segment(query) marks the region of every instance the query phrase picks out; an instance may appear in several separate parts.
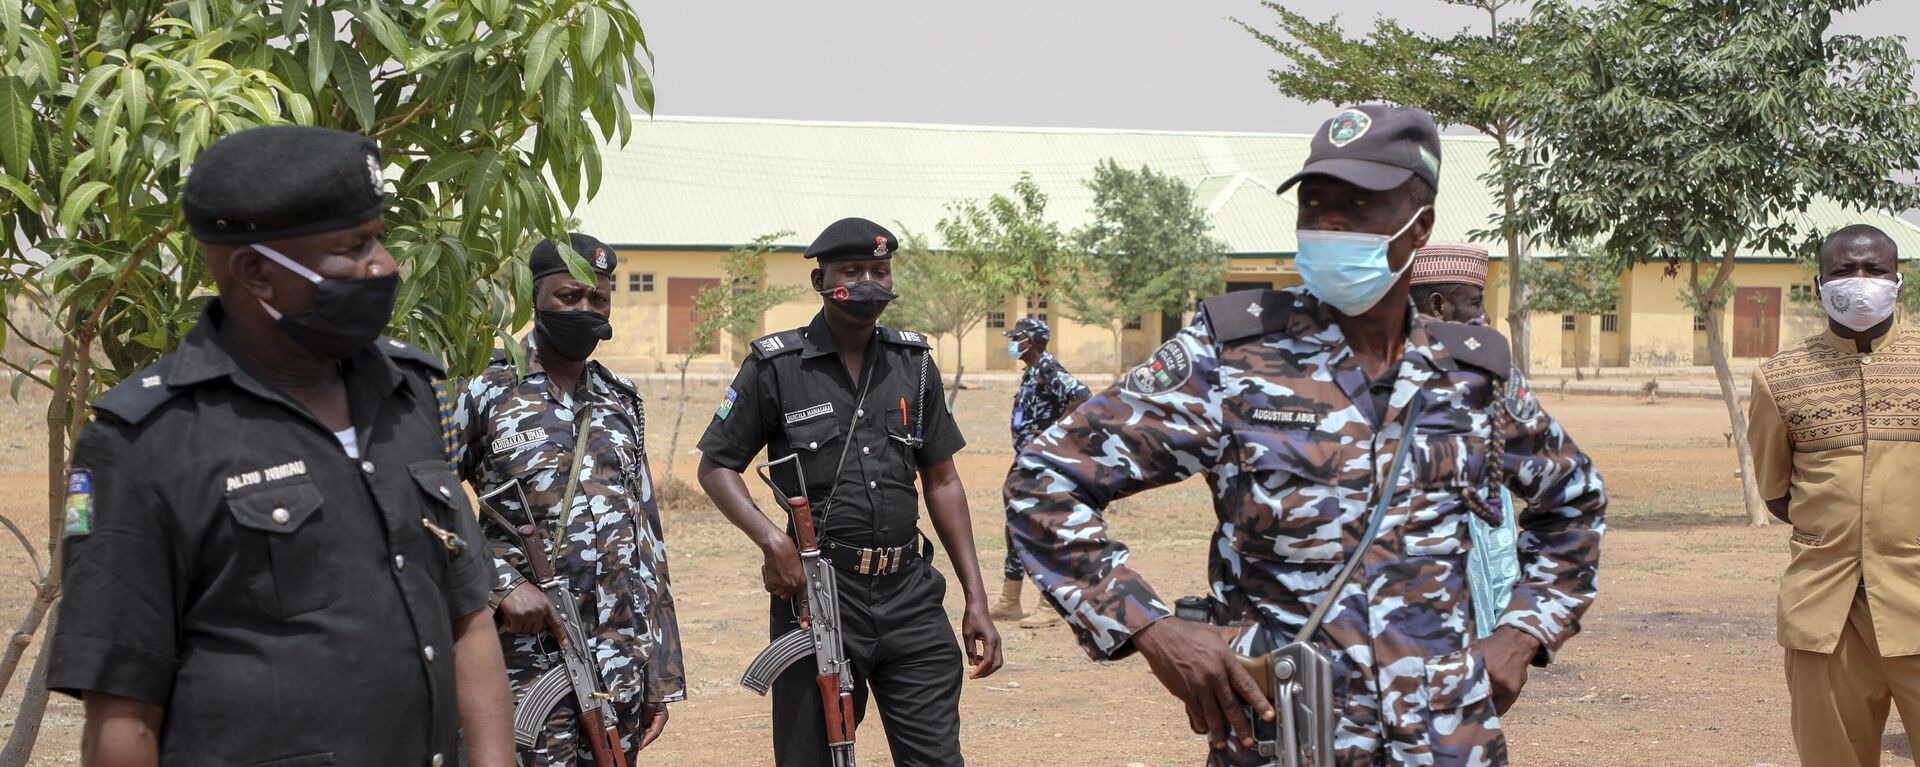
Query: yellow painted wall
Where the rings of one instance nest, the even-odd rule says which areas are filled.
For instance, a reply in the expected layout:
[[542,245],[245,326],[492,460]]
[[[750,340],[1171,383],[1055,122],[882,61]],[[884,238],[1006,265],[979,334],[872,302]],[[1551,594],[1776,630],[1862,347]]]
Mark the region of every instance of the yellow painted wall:
[[[1622,275],[1622,295],[1616,332],[1601,331],[1601,317],[1577,317],[1574,331],[1563,331],[1559,314],[1536,314],[1532,319],[1531,362],[1536,369],[1587,366],[1673,367],[1708,364],[1704,334],[1692,331],[1692,310],[1680,299],[1681,281],[1664,277],[1660,265],[1642,265]],[[666,354],[669,285],[672,278],[722,278],[717,251],[622,250],[614,300],[615,338],[602,344],[599,359],[618,370],[633,373],[670,373],[678,356]],[[1073,322],[1056,306],[1049,308],[1048,319],[1053,331],[1051,351],[1075,372],[1098,377],[1143,361],[1160,339],[1160,317],[1144,317],[1141,329],[1123,332],[1117,356],[1111,330]],[[738,368],[745,342],[768,332],[807,325],[820,308],[819,298],[810,292],[809,273],[814,266],[797,252],[777,252],[769,255],[769,278],[773,283],[797,286],[809,292],[770,311],[752,335],[738,339],[722,337],[720,352],[695,361],[694,373],[730,373]],[[1817,305],[1796,305],[1789,300],[1793,285],[1812,285],[1811,271],[1797,264],[1745,263],[1736,266],[1735,286],[1780,288],[1783,298],[1780,335],[1782,348],[1821,330],[1825,317]],[[1014,371],[1018,366],[1005,355],[1004,327],[989,327],[983,321],[960,344],[950,337],[934,338],[937,364],[949,375],[962,359],[969,373]],[[1262,283],[1279,288],[1301,284],[1299,276],[1284,259],[1234,259],[1228,281]],[[1505,261],[1491,263],[1486,307],[1494,327],[1508,334]],[[1033,310],[1023,297],[1010,296],[1004,309],[1006,326]],[[654,292],[633,292],[629,274],[652,273]],[[1731,316],[1722,327],[1729,350],[1733,349]]]

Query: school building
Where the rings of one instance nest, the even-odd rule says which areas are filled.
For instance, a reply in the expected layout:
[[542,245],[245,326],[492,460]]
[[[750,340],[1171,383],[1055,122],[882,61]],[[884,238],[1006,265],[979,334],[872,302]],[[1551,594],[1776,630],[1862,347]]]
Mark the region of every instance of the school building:
[[[598,359],[626,373],[665,373],[691,348],[694,295],[722,280],[720,255],[763,234],[791,230],[768,260],[770,281],[806,287],[812,264],[800,252],[828,223],[848,215],[865,217],[939,245],[934,229],[952,201],[1006,193],[1024,171],[1050,196],[1047,214],[1067,231],[1088,222],[1091,193],[1083,183],[1107,157],[1129,168],[1145,165],[1187,181],[1232,257],[1228,290],[1299,285],[1293,269],[1295,200],[1272,191],[1303,164],[1309,148],[1308,135],[1032,128],[641,117],[627,147],[605,147],[601,193],[577,212],[582,229],[621,251],[614,307],[615,338],[601,344]],[[1685,278],[1668,277],[1661,263],[1625,272],[1616,310],[1598,316],[1536,315],[1531,320],[1531,360],[1535,367],[1677,367],[1709,364],[1705,325],[1681,298]],[[1074,370],[1096,375],[1134,365],[1188,318],[1150,315],[1126,326],[1117,345],[1109,328],[1076,324],[1035,296],[1008,295],[1005,306],[964,339],[936,338],[939,363],[948,370],[962,357],[967,371],[1012,371],[1000,332],[1022,315],[1043,316],[1054,329],[1052,351]],[[1755,252],[1740,254],[1723,339],[1736,362],[1756,360],[1821,329],[1824,315],[1813,299],[1813,269],[1795,254]],[[1489,138],[1446,136],[1434,240],[1476,241],[1470,232],[1487,227],[1500,202],[1480,177],[1489,169]],[[811,292],[769,311],[753,334],[716,339],[718,352],[695,361],[694,372],[716,373],[734,370],[753,336],[807,324],[820,306]],[[1864,221],[1889,232],[1908,258],[1920,257],[1920,227],[1884,212],[1860,212],[1822,201],[1804,214],[1804,223],[1823,232]],[[1489,316],[1508,333],[1505,244],[1480,240],[1493,254],[1487,297]]]

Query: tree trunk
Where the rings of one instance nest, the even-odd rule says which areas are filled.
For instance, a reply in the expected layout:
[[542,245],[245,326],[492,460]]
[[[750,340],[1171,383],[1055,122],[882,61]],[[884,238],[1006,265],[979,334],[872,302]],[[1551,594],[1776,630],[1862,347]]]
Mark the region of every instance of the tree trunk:
[[27,614],[14,634],[6,649],[4,659],[0,661],[0,690],[4,690],[23,659],[27,649],[33,646],[33,639],[41,624],[49,612],[53,600],[39,587],[43,584],[36,584],[36,598],[29,604]]
[[[27,687],[22,696],[13,731],[8,739],[4,750],[0,750],[0,767],[25,767],[28,763],[38,736],[49,698],[46,682],[50,654],[45,649],[47,643],[43,643],[29,677]],[[57,616],[47,621],[47,633],[51,635],[57,622]]]
[[1729,248],[1723,262],[1710,286],[1703,292],[1696,278],[1692,282],[1696,302],[1706,313],[1708,328],[1708,344],[1712,366],[1728,411],[1730,427],[1736,452],[1745,506],[1749,523],[1757,528],[1769,525],[1772,517],[1760,495],[1747,429],[1745,413],[1731,371],[1726,347],[1722,337],[1722,311],[1716,300],[1721,289],[1730,278],[1733,267],[1732,260],[1733,248]]
[[1114,342],[1113,366],[1112,370],[1116,384],[1120,383],[1125,369],[1125,361],[1123,344],[1124,322],[1117,322],[1110,326]]
[[961,389],[962,379],[964,368],[964,331],[955,332],[956,346],[956,359],[955,370],[952,383],[948,388],[946,403],[947,408],[950,413]]
[[[1526,285],[1520,276],[1528,255],[1517,232],[1509,231],[1505,236],[1508,254],[1509,310],[1507,316],[1513,363],[1523,376],[1530,374],[1530,313],[1528,309]],[[1515,216],[1517,192],[1512,181],[1508,179],[1503,186],[1504,221],[1509,221]],[[1507,149],[1507,137],[1503,130],[1493,135],[1500,150]]]
[[677,454],[677,447],[687,407],[687,372],[691,359],[683,360],[679,367],[679,381],[678,388],[679,406],[676,410],[676,416],[673,429],[670,437],[669,450],[666,457],[666,468],[663,485],[655,488],[656,497],[664,497],[659,494],[672,491]]

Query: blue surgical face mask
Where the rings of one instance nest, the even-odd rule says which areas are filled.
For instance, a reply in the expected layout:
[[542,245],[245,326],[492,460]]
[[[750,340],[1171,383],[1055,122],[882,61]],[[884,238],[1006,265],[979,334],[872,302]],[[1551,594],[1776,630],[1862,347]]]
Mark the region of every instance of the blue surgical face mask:
[[1018,340],[1008,342],[1007,349],[1008,356],[1012,359],[1019,360],[1023,355],[1022,342]]
[[1315,230],[1297,230],[1298,250],[1294,263],[1309,291],[1347,316],[1357,316],[1373,308],[1411,266],[1412,258],[1397,271],[1391,268],[1388,253],[1390,243],[1405,233],[1429,206],[1422,206],[1400,230],[1391,236],[1361,233]]

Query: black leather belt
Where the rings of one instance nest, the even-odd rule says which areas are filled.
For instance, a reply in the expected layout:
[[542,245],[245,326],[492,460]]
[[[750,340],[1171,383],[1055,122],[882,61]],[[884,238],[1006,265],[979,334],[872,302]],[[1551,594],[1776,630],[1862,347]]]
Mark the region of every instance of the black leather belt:
[[933,549],[931,541],[920,533],[916,542],[896,547],[874,548],[857,547],[822,536],[821,545],[823,556],[839,570],[860,575],[884,575],[898,573],[915,562],[930,559]]

